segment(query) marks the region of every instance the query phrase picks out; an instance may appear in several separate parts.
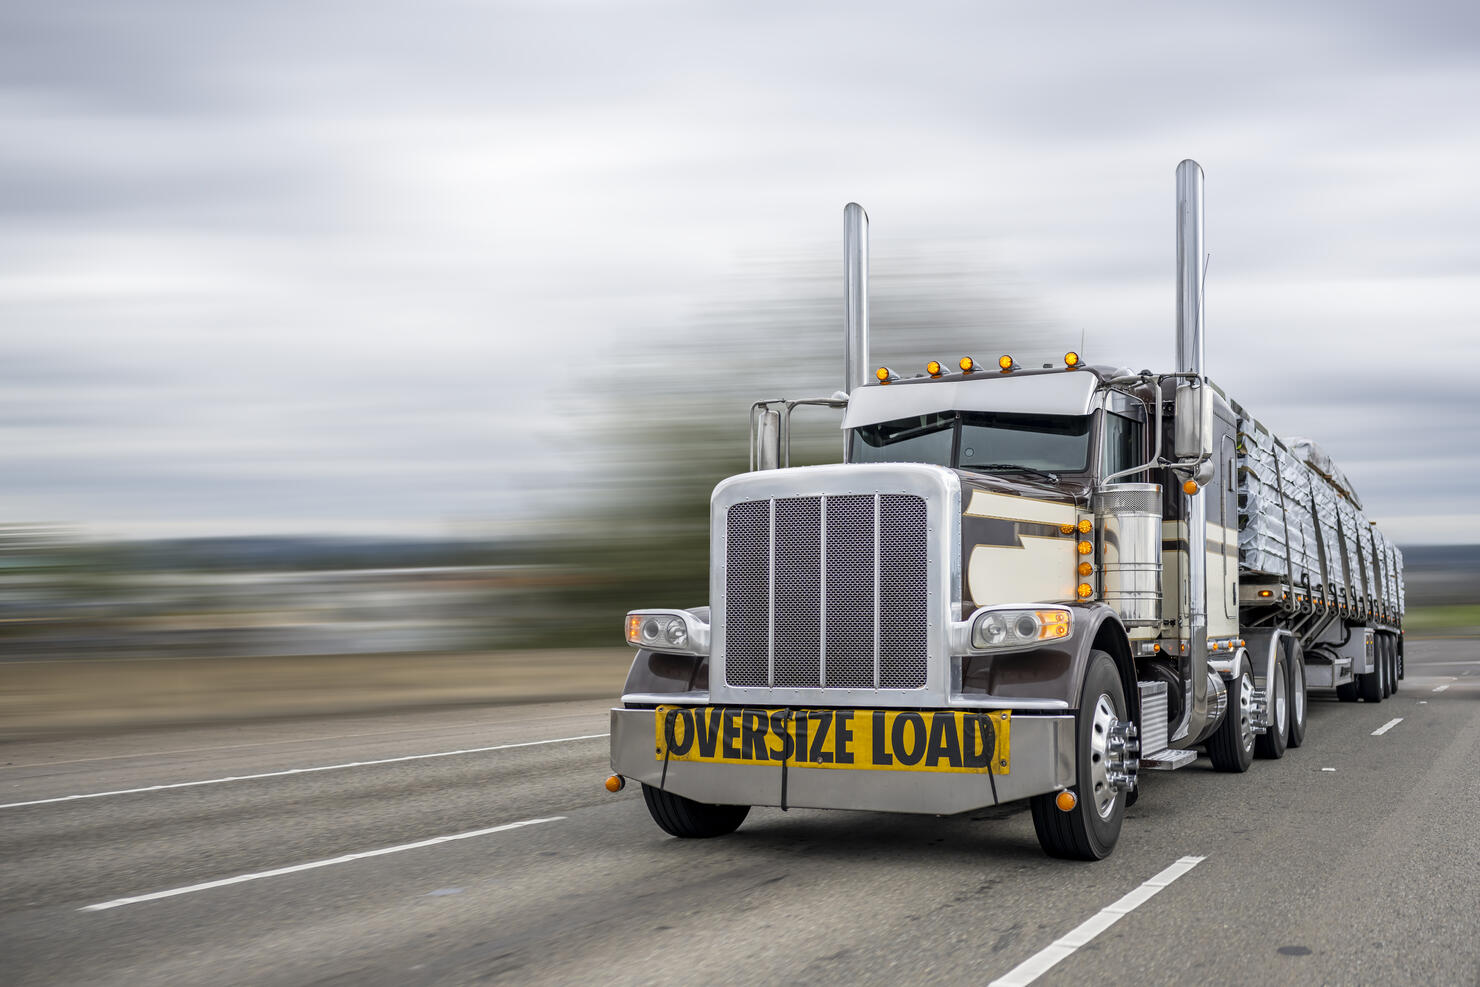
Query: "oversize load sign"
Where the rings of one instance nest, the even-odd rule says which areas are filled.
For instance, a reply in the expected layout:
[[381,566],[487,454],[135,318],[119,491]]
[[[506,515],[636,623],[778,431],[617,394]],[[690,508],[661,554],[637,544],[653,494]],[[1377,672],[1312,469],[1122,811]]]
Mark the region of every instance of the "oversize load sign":
[[1010,766],[1010,712],[854,710],[796,710],[725,707],[659,706],[655,712],[656,759],[746,765],[782,765],[817,768],[1007,774]]

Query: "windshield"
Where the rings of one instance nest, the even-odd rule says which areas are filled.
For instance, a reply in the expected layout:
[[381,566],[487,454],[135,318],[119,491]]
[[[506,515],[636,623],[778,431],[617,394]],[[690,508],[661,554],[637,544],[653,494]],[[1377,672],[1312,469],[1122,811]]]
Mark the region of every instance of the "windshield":
[[1082,472],[1088,468],[1091,418],[1087,415],[1053,415],[987,412],[944,412],[853,428],[851,437],[851,462],[918,462],[986,471],[1020,468],[1037,471]]

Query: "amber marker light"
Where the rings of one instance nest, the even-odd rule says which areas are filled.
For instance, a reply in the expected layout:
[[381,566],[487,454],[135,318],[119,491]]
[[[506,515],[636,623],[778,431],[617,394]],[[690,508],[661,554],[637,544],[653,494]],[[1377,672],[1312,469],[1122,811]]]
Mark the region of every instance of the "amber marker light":
[[1259,590],[1257,595],[1261,598],[1270,598],[1273,594],[1271,590],[1264,589],[1266,590]]
[[641,629],[642,617],[637,615],[628,615],[627,620],[626,636],[629,642],[635,644],[640,642],[641,638]]
[[1065,365],[1070,368],[1076,367],[1080,362],[1080,358],[1077,353],[1072,351],[1065,354],[1064,359]]
[[1069,632],[1069,615],[1067,611],[1061,610],[1042,610],[1034,612],[1040,624],[1039,640],[1067,637]]
[[1009,355],[1002,355],[998,361],[998,365],[1003,372],[1009,372],[1013,369],[1014,363],[1013,358]]
[[882,383],[887,384],[894,376],[887,367],[881,367],[876,370],[876,378]]
[[961,358],[958,365],[963,372],[969,374],[975,369],[974,359],[968,356]]
[[927,363],[926,369],[931,377],[939,377],[941,374],[941,364],[937,361],[931,361]]
[[1077,804],[1077,797],[1073,792],[1066,789],[1058,793],[1055,800],[1056,806],[1062,811],[1067,813],[1073,810]]
[[1088,599],[1093,596],[1093,587],[1087,583],[1080,583],[1077,588],[1077,594],[1080,599]]
[[1091,531],[1093,526],[1091,521],[1088,519],[1080,519],[1077,523],[1077,530],[1082,534],[1087,534]]
[[1078,554],[1085,555],[1089,555],[1093,550],[1093,546],[1091,542],[1087,541],[1080,541],[1077,545]]
[[1061,533],[1066,535],[1073,534],[1075,530],[1074,524],[1061,524],[1060,529]]
[[619,775],[611,775],[605,782],[605,787],[608,792],[615,793],[620,791],[624,788],[625,782],[623,777]]
[[1197,494],[1200,488],[1196,481],[1188,479],[1182,486],[1183,492],[1189,496]]
[[1088,576],[1092,574],[1094,570],[1094,565],[1088,561],[1079,563],[1078,568],[1079,575],[1084,576]]

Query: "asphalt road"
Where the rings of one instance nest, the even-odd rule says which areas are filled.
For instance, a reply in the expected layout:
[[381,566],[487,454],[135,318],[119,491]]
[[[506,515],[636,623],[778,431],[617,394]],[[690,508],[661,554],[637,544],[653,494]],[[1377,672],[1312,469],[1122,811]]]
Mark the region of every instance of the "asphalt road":
[[[1147,779],[1114,856],[1095,865],[1051,861],[1039,852],[1027,812],[1015,806],[949,818],[757,809],[736,835],[713,841],[675,841],[652,825],[636,790],[607,794],[606,729],[606,703],[583,702],[165,731],[0,746],[0,982],[7,984],[454,984],[496,982],[990,982],[1069,938],[1039,982],[1480,983],[1480,641],[1411,642],[1402,692],[1378,705],[1313,701],[1306,746],[1239,776],[1216,775],[1206,763]],[[1179,860],[1196,857],[1170,883],[1144,884]]]

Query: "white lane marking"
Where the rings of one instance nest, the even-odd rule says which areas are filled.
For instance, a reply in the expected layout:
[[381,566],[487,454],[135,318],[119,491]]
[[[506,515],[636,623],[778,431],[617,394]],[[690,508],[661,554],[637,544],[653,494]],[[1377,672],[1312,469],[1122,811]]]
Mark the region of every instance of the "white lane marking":
[[151,901],[283,875],[295,873],[400,852],[566,819],[562,816],[526,820],[462,833],[448,835],[400,845],[344,855],[338,857],[236,876],[158,892],[117,899],[80,908],[81,912],[95,912],[127,905]]
[[1322,767],[1321,770],[1323,772],[1334,772],[1337,770],[1333,767]]
[[1372,732],[1371,736],[1379,736],[1384,734],[1395,726],[1403,721],[1402,716],[1391,720]]
[[0,809],[4,809],[167,790],[321,772],[405,762],[423,759],[440,758],[609,737],[607,733],[534,741],[380,759],[292,769],[254,774],[158,785],[129,789],[80,794],[12,803],[0,804]]
[[1439,693],[1447,690],[1451,686],[1448,684],[1442,684],[1433,688],[1432,692]]
[[1031,983],[1169,885],[1205,859],[1201,856],[1184,856],[1133,890],[1001,977],[991,982],[990,987],[1021,987]]
[[1422,705],[1423,704],[1428,704],[1428,701],[1420,700],[1419,699],[1418,704]]

